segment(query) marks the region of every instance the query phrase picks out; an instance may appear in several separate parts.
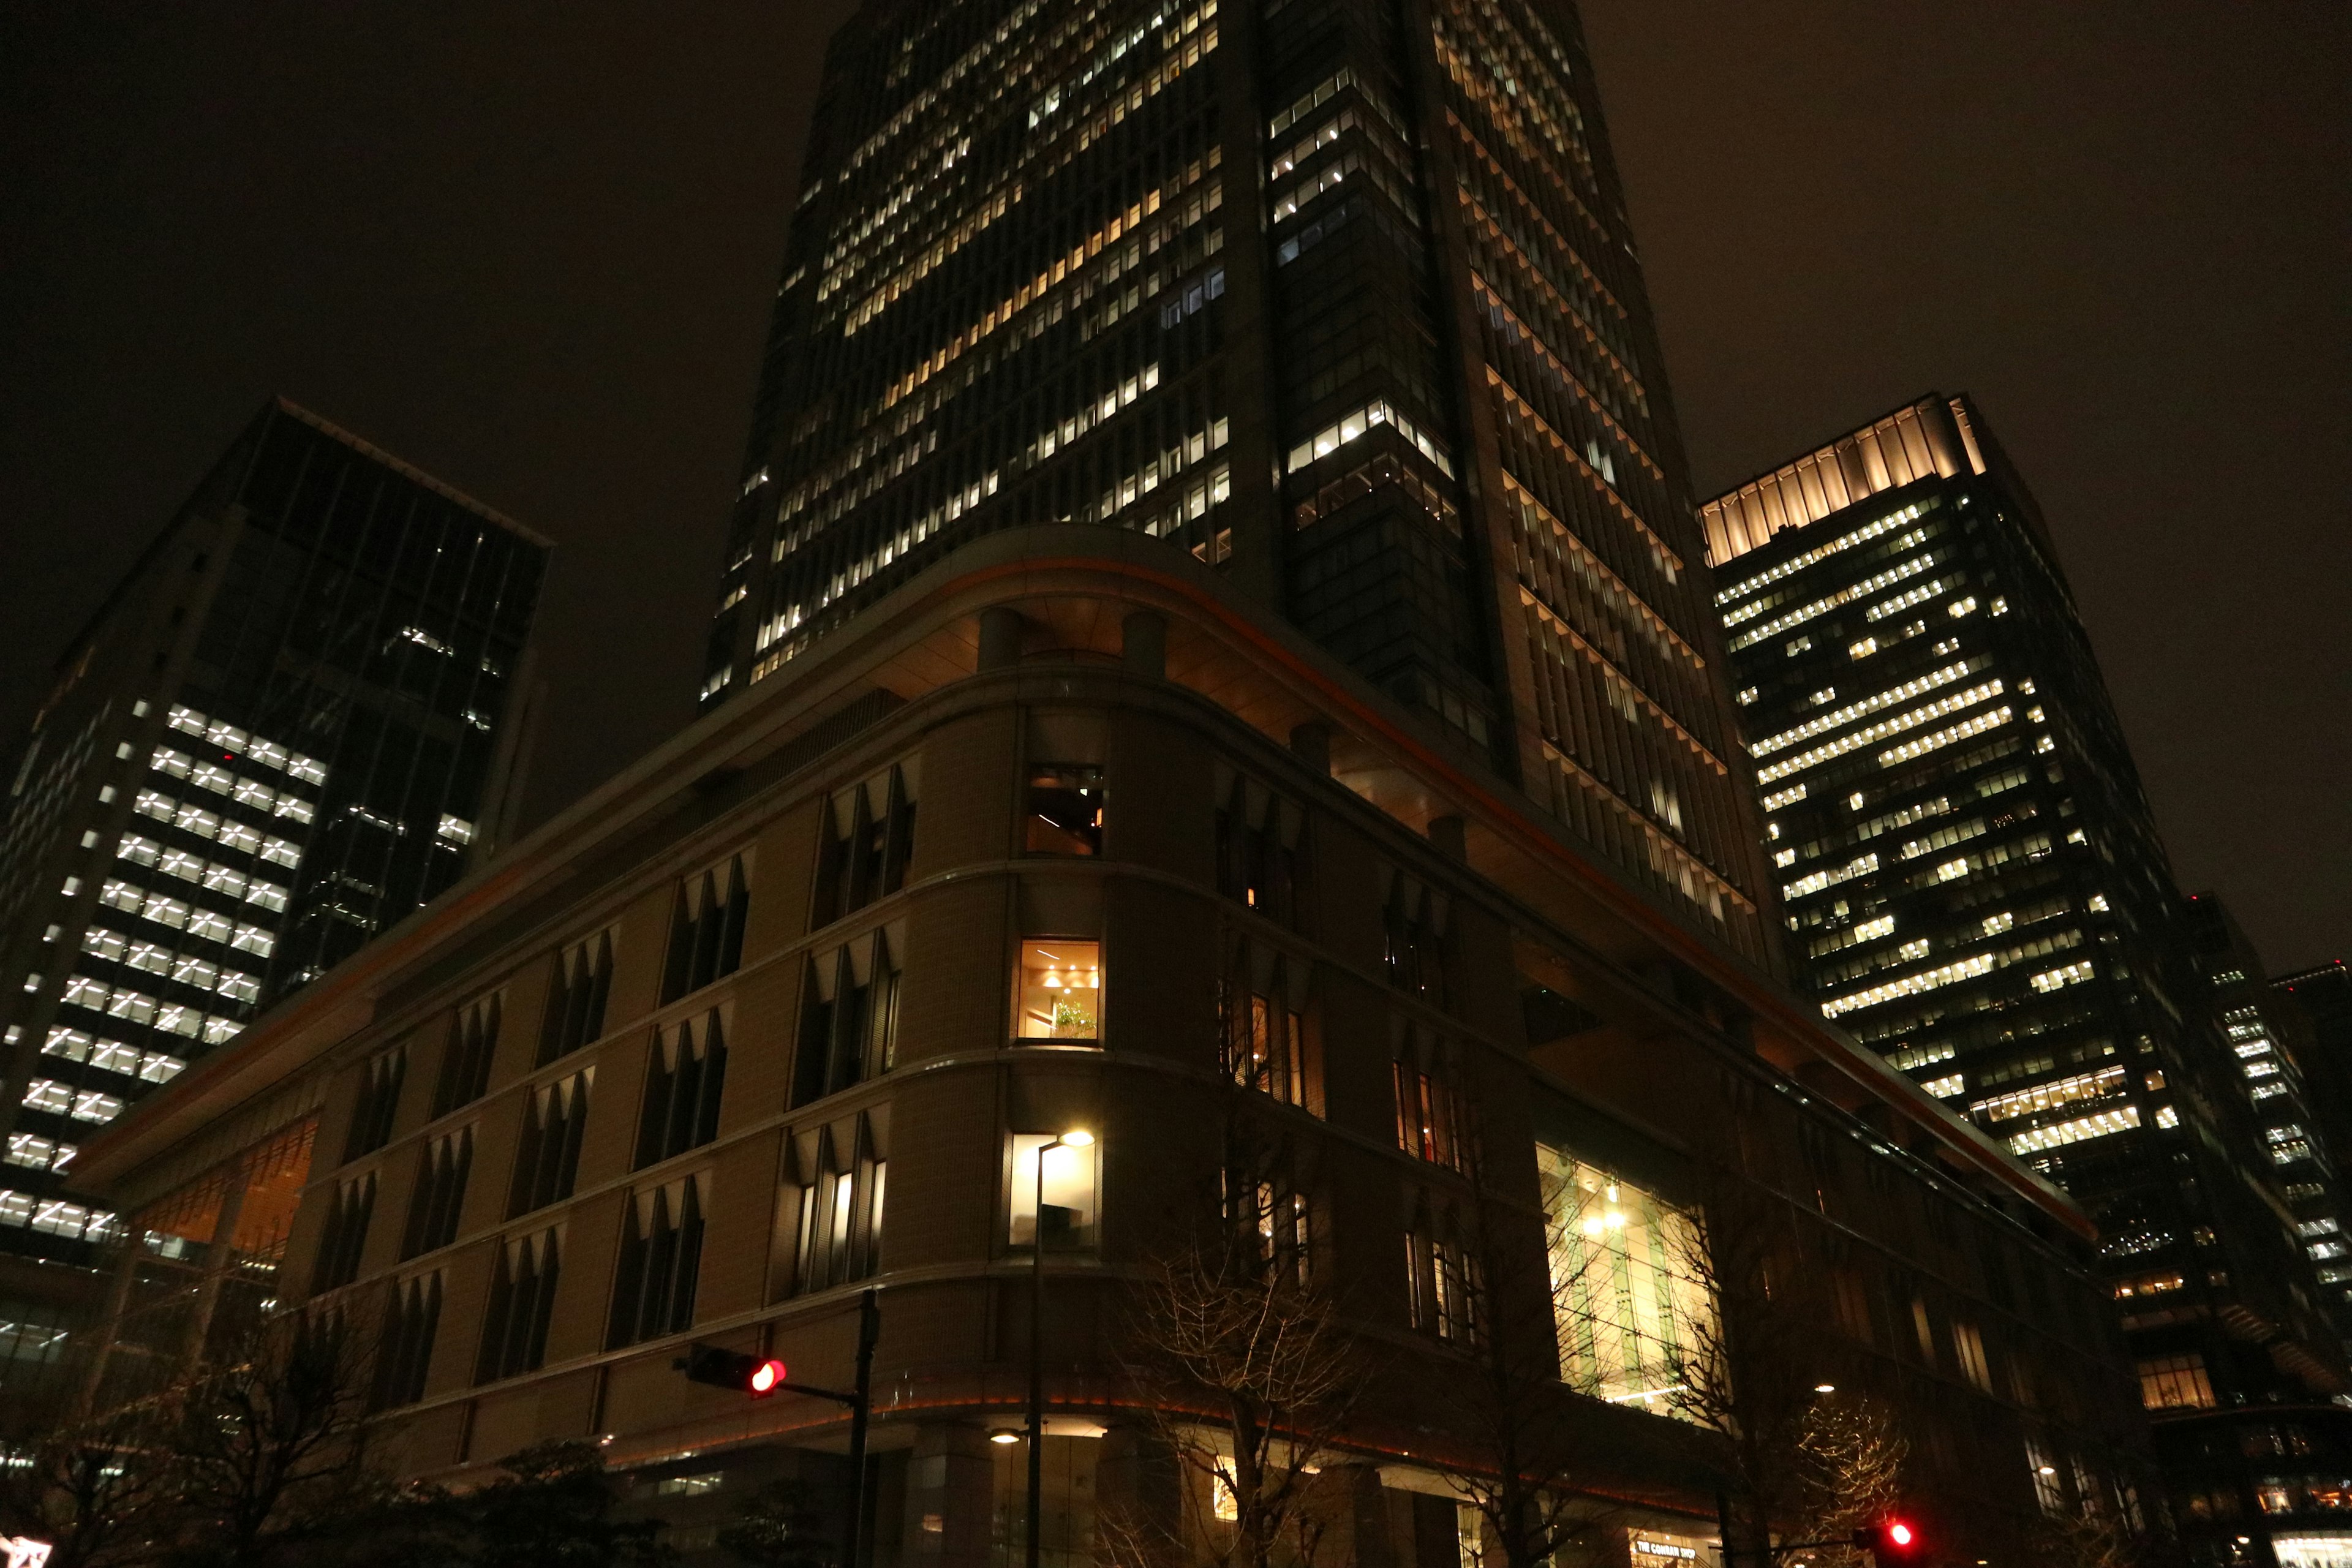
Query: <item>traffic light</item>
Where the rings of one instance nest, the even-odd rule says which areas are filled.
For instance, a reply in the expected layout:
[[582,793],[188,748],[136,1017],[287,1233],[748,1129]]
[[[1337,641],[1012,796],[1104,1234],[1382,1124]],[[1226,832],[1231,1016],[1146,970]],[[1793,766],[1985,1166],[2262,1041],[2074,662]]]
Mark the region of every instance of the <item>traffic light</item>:
[[788,1376],[785,1363],[781,1361],[697,1343],[689,1348],[688,1354],[674,1362],[674,1369],[682,1371],[690,1381],[738,1391],[756,1399],[774,1394]]
[[1881,1563],[1913,1563],[1921,1560],[1925,1548],[1919,1531],[1913,1523],[1900,1518],[1890,1518],[1854,1531],[1853,1537],[1853,1545],[1871,1552]]

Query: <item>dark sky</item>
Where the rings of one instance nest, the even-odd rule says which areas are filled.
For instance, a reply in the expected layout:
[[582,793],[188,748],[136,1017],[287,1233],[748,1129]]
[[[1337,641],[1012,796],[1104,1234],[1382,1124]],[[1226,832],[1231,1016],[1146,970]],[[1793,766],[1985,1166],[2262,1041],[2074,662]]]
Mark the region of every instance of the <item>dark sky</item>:
[[[560,542],[542,633],[553,700],[531,791],[534,817],[571,799],[685,721],[820,49],[848,0],[454,5],[418,0],[183,5],[0,2],[0,733],[16,734],[62,642],[265,396],[280,391]],[[2184,883],[2222,891],[2278,969],[2352,952],[2352,11],[2332,0],[1978,6],[1587,0],[1586,16],[1701,487],[1723,488],[1930,388],[1974,393],[2047,509]]]

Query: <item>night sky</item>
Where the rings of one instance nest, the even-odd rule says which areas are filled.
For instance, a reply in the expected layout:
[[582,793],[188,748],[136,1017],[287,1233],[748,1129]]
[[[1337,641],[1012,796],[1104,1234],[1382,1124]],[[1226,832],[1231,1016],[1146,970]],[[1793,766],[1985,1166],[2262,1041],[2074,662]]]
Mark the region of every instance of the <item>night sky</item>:
[[[849,0],[708,3],[0,4],[0,748],[12,748],[62,644],[265,397],[278,391],[560,542],[541,635],[551,702],[530,795],[540,819],[685,722],[822,45]],[[1973,393],[2046,509],[2185,887],[2220,890],[2279,970],[2352,952],[2352,10],[2332,0],[1960,7],[1587,0],[1587,22],[1702,494],[1723,489],[1930,389]]]

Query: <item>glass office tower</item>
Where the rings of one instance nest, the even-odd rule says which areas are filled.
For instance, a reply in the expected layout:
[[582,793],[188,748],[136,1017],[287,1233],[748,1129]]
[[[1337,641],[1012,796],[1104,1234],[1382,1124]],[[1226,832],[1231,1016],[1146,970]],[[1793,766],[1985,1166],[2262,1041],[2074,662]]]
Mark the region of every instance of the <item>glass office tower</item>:
[[2189,896],[2189,928],[2210,984],[2210,1011],[2235,1058],[2279,1191],[2294,1215],[2295,1227],[2340,1330],[2352,1328],[2352,1238],[2346,1235],[2340,1142],[2331,1135],[2335,1120],[2329,1100],[2336,1087],[2315,1058],[2316,1044],[2291,1002],[2270,985],[2259,951],[2218,896],[2209,892]]
[[1024,522],[1094,523],[1207,563],[1407,708],[1438,743],[1517,783],[1599,864],[1759,963],[1778,961],[1757,909],[1762,868],[1745,789],[1733,775],[1689,486],[1621,194],[1572,10],[1515,0],[1164,6],[1153,0],[922,5],[876,0],[838,37],[829,59],[761,383],[701,696],[713,705],[761,680],[962,542]]
[[2234,998],[2218,998],[2042,513],[1969,399],[1930,395],[1706,504],[1702,510],[1727,649],[1796,966],[1822,1010],[2076,1197],[2092,1213],[2149,1407],[2171,1423],[2160,1440],[2180,1510],[2217,1551],[2281,1511],[2254,1499],[2253,1429],[2198,1425],[2250,1405],[2305,1407],[2340,1447],[2326,1401],[2347,1388],[2328,1298],[2305,1254],[2334,1215],[2324,1157],[2274,1087],[2302,1094],[2290,1063]]
[[0,847],[0,1026],[5,1026],[8,1148],[0,1189],[0,1252],[79,1261],[110,1217],[71,1200],[71,1160],[81,1137],[236,1036],[260,1010],[303,985],[443,891],[500,836],[512,812],[530,627],[550,546],[537,535],[282,399],[252,422],[68,648],[16,766]]

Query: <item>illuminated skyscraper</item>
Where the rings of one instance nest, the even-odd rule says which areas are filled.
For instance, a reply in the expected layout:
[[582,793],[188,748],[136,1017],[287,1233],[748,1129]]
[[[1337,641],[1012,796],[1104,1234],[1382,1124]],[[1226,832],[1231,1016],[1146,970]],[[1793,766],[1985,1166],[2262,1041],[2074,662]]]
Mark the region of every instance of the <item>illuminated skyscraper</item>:
[[1220,7],[1217,1],[939,5],[874,0],[831,55],[761,378],[702,694],[713,705],[761,680],[963,542],[1025,522],[1091,522],[1196,557],[1343,658],[1458,754],[1491,766],[1537,802],[1612,880],[1632,880],[1751,960],[1770,961],[1755,900],[1762,870],[1744,790],[1732,775],[1689,490],[1640,269],[1572,11],[1498,0]]
[[71,1200],[71,1159],[84,1137],[239,1034],[251,1019],[441,893],[499,837],[511,809],[525,647],[549,549],[544,540],[282,399],[263,409],[67,648],[16,767],[0,842],[0,1081],[9,1147],[0,1176],[0,1252],[79,1261],[110,1217]]
[[[2090,1212],[2177,1487],[2247,1492],[2242,1510],[2189,1514],[2224,1533],[2303,1507],[2251,1499],[2254,1433],[2214,1435],[2200,1412],[2299,1403],[2334,1451],[2343,1355],[2307,1249],[2335,1220],[2326,1153],[2283,1107],[2302,1084],[2242,995],[2216,997],[2211,977],[2244,988],[2230,963],[2206,963],[2041,512],[1969,399],[1930,395],[1707,503],[1702,511],[1731,666],[1797,966],[1822,1011],[2075,1196]],[[2217,1441],[2230,1463],[2203,1469]]]

